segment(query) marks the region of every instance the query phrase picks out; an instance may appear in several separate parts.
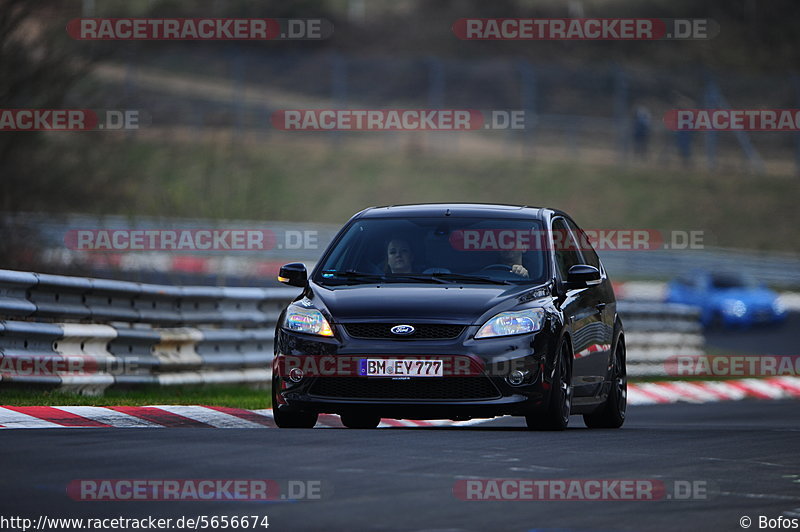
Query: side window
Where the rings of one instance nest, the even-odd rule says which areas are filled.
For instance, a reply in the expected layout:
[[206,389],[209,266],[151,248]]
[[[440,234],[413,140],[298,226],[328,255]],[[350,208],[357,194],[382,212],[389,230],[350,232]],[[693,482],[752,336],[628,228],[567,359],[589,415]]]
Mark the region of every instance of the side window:
[[570,220],[565,220],[580,244],[580,249],[585,263],[597,268],[602,271],[599,258],[592,245],[586,233]]
[[582,259],[577,249],[577,245],[563,219],[559,218],[552,221],[552,232],[555,254],[556,265],[562,280],[566,279],[569,270],[573,265],[582,264]]

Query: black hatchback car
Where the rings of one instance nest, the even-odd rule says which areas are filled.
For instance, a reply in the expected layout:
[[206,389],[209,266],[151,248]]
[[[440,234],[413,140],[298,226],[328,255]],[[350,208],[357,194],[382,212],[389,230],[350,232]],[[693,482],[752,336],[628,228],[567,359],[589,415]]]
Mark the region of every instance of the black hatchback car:
[[279,427],[314,427],[319,413],[339,414],[344,425],[351,428],[375,428],[382,418],[461,420],[505,415],[524,416],[529,428],[556,430],[566,429],[571,414],[582,414],[587,427],[619,428],[625,420],[627,387],[624,333],[610,280],[585,234],[566,213],[553,209],[518,206],[473,204],[427,204],[369,208],[353,216],[331,243],[309,277],[302,263],[287,264],[280,269],[279,281],[304,290],[282,313],[276,330],[272,390],[274,418]]

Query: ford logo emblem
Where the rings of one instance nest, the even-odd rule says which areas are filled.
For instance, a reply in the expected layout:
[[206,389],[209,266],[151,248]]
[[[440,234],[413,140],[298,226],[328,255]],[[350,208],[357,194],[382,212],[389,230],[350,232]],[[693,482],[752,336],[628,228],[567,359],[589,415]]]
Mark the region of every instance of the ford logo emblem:
[[410,335],[415,332],[415,328],[411,325],[402,324],[404,325],[399,325],[393,326],[390,330],[392,334],[399,335]]

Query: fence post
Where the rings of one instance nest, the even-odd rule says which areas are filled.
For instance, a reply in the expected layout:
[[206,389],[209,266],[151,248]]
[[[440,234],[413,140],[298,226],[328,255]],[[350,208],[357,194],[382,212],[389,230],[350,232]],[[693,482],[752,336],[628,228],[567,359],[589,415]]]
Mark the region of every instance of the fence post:
[[[749,137],[745,131],[735,130],[733,132],[746,157],[751,169],[757,173],[760,173],[764,171],[763,161],[755,148],[750,141]],[[711,99],[709,108],[717,107],[730,109],[731,107],[722,94],[714,79],[709,75],[707,83],[708,88],[706,94]],[[713,135],[714,149],[714,168],[716,168],[716,132],[712,131]]]
[[[331,100],[335,109],[345,109],[347,106],[348,93],[347,74],[347,63],[345,57],[338,52],[334,52],[331,57]],[[341,132],[333,130],[331,138],[334,143],[337,144],[341,141]]]
[[[433,55],[426,58],[426,62],[428,73],[428,82],[429,80],[427,101],[429,109],[440,109],[444,106],[445,92],[445,77],[444,68],[441,60]],[[423,134],[426,139],[431,138],[432,132],[424,132]],[[433,138],[439,138],[434,133]]]
[[618,154],[618,162],[623,164],[626,158],[628,139],[628,121],[627,117],[628,113],[628,82],[626,74],[621,67],[616,66],[614,70],[614,114],[617,132]]
[[[800,76],[796,73],[792,73],[790,77],[793,88],[794,88],[795,98],[797,108],[800,108]],[[800,176],[800,132],[794,132],[795,146],[796,175]]]
[[[705,131],[705,142],[707,161],[707,165],[710,170],[715,170],[717,166],[717,142],[718,144],[717,132],[713,130]],[[706,109],[712,109],[718,106],[718,89],[708,73],[707,75],[703,106]]]
[[534,70],[526,60],[522,59],[517,61],[517,68],[520,74],[520,97],[521,107],[525,114],[525,129],[523,133],[526,144],[534,145],[535,128],[537,124],[536,107],[536,75]]
[[239,139],[244,126],[245,112],[244,80],[245,76],[245,60],[239,46],[235,44],[231,47],[233,58],[233,100],[232,104],[235,110],[234,139]]

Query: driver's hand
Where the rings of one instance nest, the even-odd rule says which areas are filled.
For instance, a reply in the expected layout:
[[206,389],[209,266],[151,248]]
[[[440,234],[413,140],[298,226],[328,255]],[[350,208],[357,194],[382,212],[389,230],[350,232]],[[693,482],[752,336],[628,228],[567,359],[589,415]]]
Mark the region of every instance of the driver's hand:
[[516,264],[511,266],[511,271],[513,273],[527,278],[529,276],[528,271],[526,268],[519,264]]

